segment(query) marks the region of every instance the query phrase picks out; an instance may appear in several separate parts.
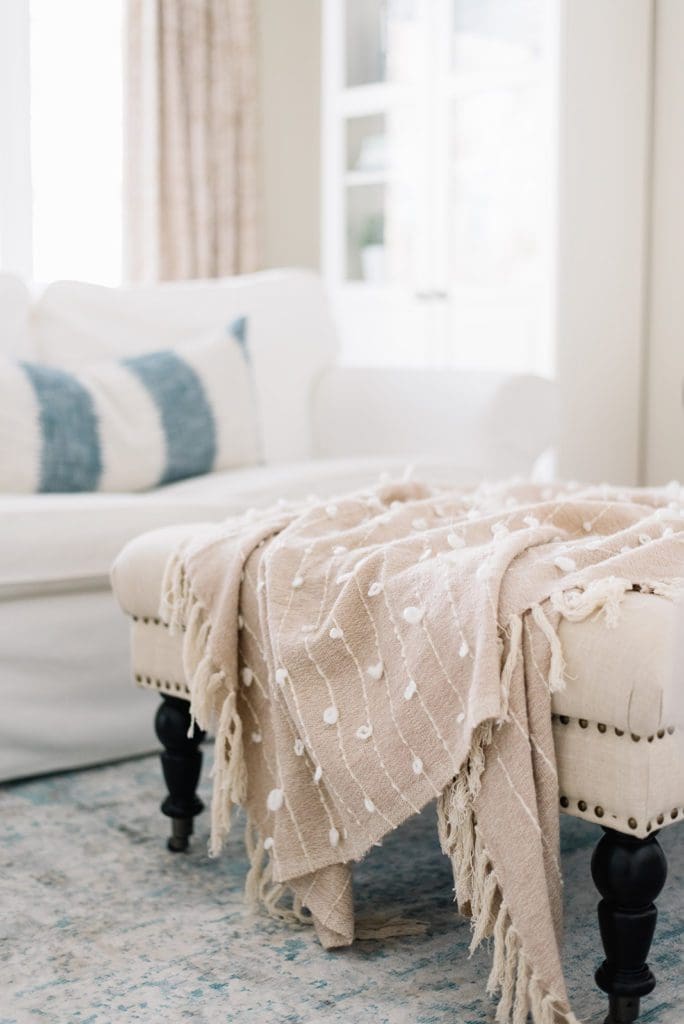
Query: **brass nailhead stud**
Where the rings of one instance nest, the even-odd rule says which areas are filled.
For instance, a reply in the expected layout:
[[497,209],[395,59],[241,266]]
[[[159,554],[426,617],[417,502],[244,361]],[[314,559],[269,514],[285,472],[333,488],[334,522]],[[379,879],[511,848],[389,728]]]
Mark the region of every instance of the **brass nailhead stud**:
[[679,809],[675,808],[671,811],[671,819],[675,820],[678,815],[678,810]]
[[635,742],[639,742],[641,737],[635,734],[631,734],[631,739]]
[[657,817],[657,824],[662,825],[664,822],[664,816],[665,815],[661,814]]
[[595,809],[595,815],[600,818],[602,818],[604,814],[604,809],[600,806],[596,806]]
[[585,719],[579,719],[579,724],[581,728],[586,729],[588,726],[588,721]]
[[560,715],[560,721],[563,725],[567,725],[569,722],[569,717],[564,715]]
[[138,674],[136,674],[135,677],[136,682],[140,683],[141,681],[142,683],[142,675]]
[[615,729],[615,734],[619,737],[623,736],[624,735],[624,731],[620,729],[616,728]]
[[648,822],[646,826],[646,831],[649,832],[650,832],[652,827],[651,822]]
[[675,731],[675,728],[673,727],[668,727],[667,732],[669,735],[673,735]]
[[567,808],[569,805],[569,799],[565,796],[561,796],[560,799],[560,804],[563,808]]
[[665,734],[665,730],[662,729],[657,731],[657,736],[660,739],[664,738]]
[[603,723],[598,723],[597,727],[599,732],[601,733],[605,733],[607,728],[605,724]]
[[587,809],[587,805],[586,801],[582,800],[581,799],[578,803],[578,807],[580,811],[585,812]]
[[628,818],[628,825],[631,829],[635,829],[638,827],[636,819],[632,818]]

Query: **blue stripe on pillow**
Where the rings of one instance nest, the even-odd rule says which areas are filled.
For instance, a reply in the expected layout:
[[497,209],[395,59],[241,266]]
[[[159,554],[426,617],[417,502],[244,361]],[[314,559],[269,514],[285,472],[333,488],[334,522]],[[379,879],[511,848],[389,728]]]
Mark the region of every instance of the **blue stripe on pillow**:
[[97,490],[102,472],[102,461],[97,417],[91,395],[75,376],[61,370],[36,364],[20,363],[33,387],[38,401],[41,433],[41,451],[39,492],[76,492]]
[[173,351],[168,350],[122,360],[123,364],[136,375],[148,391],[159,411],[166,443],[166,464],[159,485],[210,472],[213,468],[217,451],[217,434],[214,416],[201,380],[193,368]]

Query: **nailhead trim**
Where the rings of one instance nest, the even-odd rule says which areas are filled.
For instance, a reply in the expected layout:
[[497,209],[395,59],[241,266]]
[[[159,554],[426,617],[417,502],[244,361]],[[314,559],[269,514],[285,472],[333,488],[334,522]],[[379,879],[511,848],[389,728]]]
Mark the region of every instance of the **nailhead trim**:
[[[151,624],[156,626],[160,626],[166,630],[170,630],[170,624],[157,617],[143,617],[135,615],[129,615],[129,618],[136,623],[141,622],[146,625]],[[184,624],[180,627],[181,631],[185,632],[186,628]]]
[[[669,813],[672,820],[676,820],[680,813],[684,816],[684,807],[680,808],[674,807]],[[585,813],[588,809],[588,804],[586,800],[581,799],[577,801],[577,807],[580,812]],[[561,794],[559,801],[562,808],[567,809],[570,805],[571,801],[567,796]],[[594,815],[599,818],[603,818],[606,813],[602,806],[596,805],[593,810]],[[631,817],[626,821],[630,829],[635,830],[639,827],[636,818]],[[665,813],[660,813],[656,819],[656,824],[660,826],[664,824],[665,820]],[[647,832],[652,831],[652,823],[649,819],[645,827]],[[620,815],[612,815],[611,818],[619,820]]]
[[[577,722],[580,728],[587,729],[591,723],[586,719],[582,718],[578,719],[574,719],[569,716],[562,714],[552,714],[552,721],[558,721],[563,725],[567,725],[571,722]],[[662,739],[667,735],[673,735],[676,731],[674,726],[670,726],[665,729],[658,730],[656,734],[647,737],[648,742],[651,743],[656,739]],[[595,724],[599,733],[605,734],[607,730],[607,724],[600,722]],[[629,734],[632,741],[636,743],[640,742],[642,736],[635,734]],[[614,731],[616,736],[621,737],[625,735],[625,731],[616,727],[615,726]]]
[[185,684],[180,682],[151,677],[146,675],[136,674],[134,679],[139,685],[154,689],[168,691],[173,691],[177,693],[190,695],[189,690]]

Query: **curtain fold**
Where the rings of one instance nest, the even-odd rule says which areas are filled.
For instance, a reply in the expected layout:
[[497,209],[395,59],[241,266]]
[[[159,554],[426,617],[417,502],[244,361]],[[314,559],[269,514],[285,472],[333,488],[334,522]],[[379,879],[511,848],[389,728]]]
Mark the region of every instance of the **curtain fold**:
[[254,0],[127,0],[125,47],[125,275],[132,282],[217,277],[252,271],[258,267],[257,179],[257,69]]

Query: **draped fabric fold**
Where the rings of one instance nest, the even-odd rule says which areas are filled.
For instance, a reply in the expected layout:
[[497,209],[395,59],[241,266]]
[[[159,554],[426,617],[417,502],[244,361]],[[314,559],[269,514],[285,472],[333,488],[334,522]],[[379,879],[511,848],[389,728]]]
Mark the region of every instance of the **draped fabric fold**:
[[257,114],[256,35],[254,0],[127,0],[125,43],[125,138],[124,183],[126,276],[133,282],[218,277],[256,270],[258,262],[257,185]]
[[362,923],[353,919],[352,864],[403,821],[436,797],[441,848],[451,859],[459,908],[472,919],[472,950],[490,936],[494,948],[488,990],[498,996],[497,1023],[524,1024],[577,1024],[568,1002],[561,966],[562,892],[558,819],[558,782],[551,722],[551,696],[567,683],[558,624],[601,615],[607,630],[618,621],[624,596],[633,588],[675,596],[684,593],[681,496],[672,502],[670,492],[515,484],[485,485],[476,492],[438,491],[418,482],[387,482],[370,491],[246,513],[183,545],[168,561],[160,612],[171,631],[183,629],[184,669],[191,693],[191,712],[202,727],[216,730],[211,851],[217,854],[231,824],[231,806],[244,804],[248,820],[248,897],[282,920],[312,921],[325,947],[348,945],[354,938],[416,932],[419,923],[409,920]]

